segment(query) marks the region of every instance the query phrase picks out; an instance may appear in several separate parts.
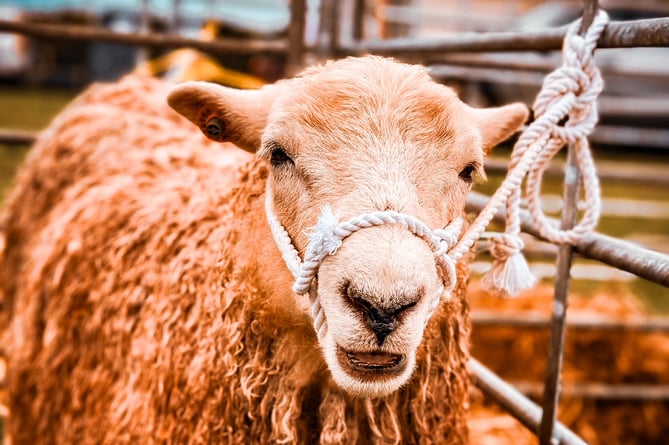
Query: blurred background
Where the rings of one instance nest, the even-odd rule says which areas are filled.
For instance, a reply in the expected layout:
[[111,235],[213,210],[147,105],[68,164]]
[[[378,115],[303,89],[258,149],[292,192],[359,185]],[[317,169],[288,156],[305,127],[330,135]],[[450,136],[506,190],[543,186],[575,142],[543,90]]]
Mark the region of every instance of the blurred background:
[[[36,135],[80,91],[93,82],[109,82],[131,72],[162,77],[169,81],[208,80],[239,88],[254,88],[294,74],[303,66],[329,58],[365,52],[367,48],[382,48],[385,41],[406,42],[408,50],[392,54],[399,59],[426,64],[434,78],[456,88],[465,101],[477,106],[491,106],[520,100],[531,106],[546,74],[561,64],[560,50],[512,51],[461,51],[429,52],[419,56],[411,52],[411,42],[436,42],[449,38],[489,32],[543,32],[563,27],[582,15],[582,1],[442,0],[386,0],[382,1],[288,0],[0,0],[0,201],[12,185],[12,178]],[[665,254],[669,252],[669,47],[598,49],[595,57],[607,85],[599,101],[601,121],[590,138],[602,183],[603,215],[597,231]],[[578,257],[572,270],[572,293],[605,313],[609,310],[623,318],[630,313],[653,317],[669,316],[669,288],[597,262]],[[603,0],[599,2],[615,22],[669,17],[668,0]],[[533,272],[543,280],[536,294],[551,294],[555,273],[556,246],[527,238],[526,249]],[[563,154],[544,180],[542,201],[546,212],[558,218],[562,209]],[[511,149],[510,143],[495,150],[487,164],[489,181],[475,190],[490,195],[503,180]],[[594,443],[662,443],[663,429],[644,436],[638,432],[649,427],[642,419],[637,432],[603,439],[585,426],[578,431]],[[666,387],[657,399],[660,404],[641,409],[650,418],[669,411],[669,392]],[[638,372],[629,381],[669,383],[669,376],[659,377],[647,370]],[[483,254],[473,267],[477,274],[489,268],[489,261]],[[479,352],[495,362],[494,351],[479,345]],[[503,304],[490,301],[483,295],[480,305],[501,308]],[[526,353],[538,355],[536,344],[525,342]],[[609,359],[613,367],[620,362],[619,350]],[[515,334],[505,337],[498,332],[492,337],[507,338],[510,345]],[[625,423],[626,414],[608,419]],[[573,408],[574,423],[583,411]],[[192,49],[194,41],[209,43]]]
[[[205,52],[162,44],[144,45],[121,43],[93,37],[59,39],[52,35],[0,32],[0,129],[7,137],[0,144],[0,189],[6,190],[36,131],[40,131],[63,106],[91,82],[112,81],[125,74],[139,71],[176,81],[196,78],[249,89],[293,74],[303,66],[325,58],[343,56],[332,42],[334,38],[347,42],[393,39],[435,39],[472,32],[503,31],[537,31],[558,28],[580,17],[583,4],[579,1],[446,0],[327,1],[243,0],[0,0],[0,19],[30,25],[72,25],[95,32],[107,31],[132,36],[142,35],[228,42],[224,50]],[[599,231],[664,252],[669,252],[669,174],[666,167],[669,153],[669,47],[597,50],[596,59],[607,84],[599,102],[601,121],[591,138],[603,182],[604,212]],[[450,52],[417,60],[430,66],[435,78],[457,88],[465,101],[481,107],[519,100],[531,105],[545,75],[561,63],[560,51]],[[634,294],[653,312],[669,313],[669,289],[605,266],[583,261],[573,271],[577,286],[619,288]],[[631,20],[669,16],[669,2],[645,0],[607,0],[600,2],[614,20]],[[501,180],[508,157],[508,147],[494,153],[488,165],[491,180],[478,190],[490,194]],[[546,210],[558,214],[561,207],[561,178],[547,178],[545,202]],[[291,7],[302,3],[301,20],[296,32],[291,30]],[[539,276],[552,276],[553,264],[539,261],[533,264]],[[528,250],[542,257],[554,247],[535,243]]]

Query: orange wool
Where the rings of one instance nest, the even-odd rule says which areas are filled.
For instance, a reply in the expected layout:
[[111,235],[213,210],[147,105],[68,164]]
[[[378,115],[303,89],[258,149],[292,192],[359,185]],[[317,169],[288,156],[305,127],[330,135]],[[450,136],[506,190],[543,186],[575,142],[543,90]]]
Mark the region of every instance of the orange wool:
[[[467,444],[466,418],[469,311],[465,295],[468,257],[457,265],[458,283],[450,301],[443,302],[425,329],[416,353],[416,366],[407,383],[387,396],[369,398],[352,396],[333,380],[309,317],[289,291],[293,281],[274,244],[263,213],[265,184],[271,174],[268,161],[228,144],[206,140],[196,127],[166,106],[168,86],[156,80],[132,76],[110,85],[94,85],[57,117],[35,144],[0,217],[6,247],[0,254],[0,340],[8,359],[9,431],[13,444],[222,443],[288,443],[307,444],[376,443]],[[450,214],[461,215],[466,191],[464,184],[447,195]],[[433,119],[436,112],[454,118],[430,103],[408,119]],[[288,228],[297,232],[311,223],[304,215],[295,215]],[[389,70],[388,78],[403,80],[389,63],[379,60],[367,62]],[[245,148],[258,143],[257,134],[237,134]],[[312,115],[312,131],[328,123],[320,112]],[[418,144],[431,134],[422,126],[412,136]],[[439,137],[452,134],[446,122],[435,132]],[[240,121],[233,131],[242,133],[249,128]],[[483,142],[468,128],[466,136]],[[290,202],[283,189],[284,207]]]

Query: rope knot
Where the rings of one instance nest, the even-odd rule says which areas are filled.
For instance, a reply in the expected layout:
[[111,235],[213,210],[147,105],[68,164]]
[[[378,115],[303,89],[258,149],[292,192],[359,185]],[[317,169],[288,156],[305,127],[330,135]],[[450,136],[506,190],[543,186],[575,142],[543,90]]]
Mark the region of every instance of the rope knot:
[[320,218],[317,221],[316,226],[312,228],[312,232],[307,234],[310,240],[310,245],[323,254],[334,254],[342,244],[342,239],[335,232],[338,225],[338,216],[333,213],[329,205],[325,205],[322,209]]
[[440,247],[434,251],[434,257],[440,257],[444,255],[457,243],[462,230],[463,221],[461,218],[457,218],[445,228],[441,229],[436,229],[432,232],[437,241],[434,244]]
[[504,297],[509,297],[517,295],[521,291],[528,289],[534,286],[536,280],[529,270],[529,267],[522,253],[524,245],[523,241],[516,235],[506,233],[494,238],[490,251],[494,259],[491,268],[483,279],[482,284],[485,289],[494,294]]
[[599,71],[594,64],[593,52],[600,34],[608,22],[608,15],[601,9],[584,37],[579,34],[580,20],[573,23],[570,27],[564,40],[563,49],[563,65],[545,78],[541,91],[537,97],[533,107],[537,117],[551,115],[543,124],[552,127],[551,132],[553,137],[565,143],[573,143],[591,133],[598,119],[597,108],[594,106],[596,99],[603,89],[603,82]]
[[501,261],[505,261],[511,256],[521,253],[524,247],[524,243],[519,236],[506,233],[494,237],[490,249],[491,256],[496,260]]

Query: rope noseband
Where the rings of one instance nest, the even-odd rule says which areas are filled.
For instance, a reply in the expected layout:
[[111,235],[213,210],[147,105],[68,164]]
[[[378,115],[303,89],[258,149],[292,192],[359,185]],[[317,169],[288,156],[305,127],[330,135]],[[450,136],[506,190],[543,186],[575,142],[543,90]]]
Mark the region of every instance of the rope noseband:
[[441,297],[449,298],[457,282],[455,262],[448,252],[456,245],[464,223],[459,217],[442,229],[431,230],[426,224],[413,216],[393,211],[380,211],[367,213],[340,223],[328,204],[323,207],[319,219],[309,234],[309,242],[302,260],[285,228],[280,222],[274,213],[272,188],[268,181],[266,191],[265,208],[267,217],[275,242],[281,253],[285,263],[295,278],[293,290],[298,295],[310,294],[313,298],[311,310],[315,328],[320,337],[325,331],[325,319],[317,293],[312,288],[319,266],[328,255],[334,255],[345,239],[353,233],[363,229],[388,224],[402,226],[426,242],[433,252],[444,286],[430,302],[429,311],[430,315],[437,309]]

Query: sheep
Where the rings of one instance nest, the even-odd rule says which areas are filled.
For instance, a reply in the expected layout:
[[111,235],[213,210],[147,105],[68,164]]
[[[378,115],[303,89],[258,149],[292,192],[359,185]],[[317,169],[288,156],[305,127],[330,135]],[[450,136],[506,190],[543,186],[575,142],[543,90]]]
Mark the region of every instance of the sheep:
[[[307,293],[293,292],[294,279],[275,241],[264,209],[270,209],[303,259],[322,208],[329,205],[344,220],[372,211],[393,211],[415,217],[430,227],[443,227],[463,215],[465,198],[474,181],[483,177],[482,164],[487,151],[519,129],[528,116],[522,103],[487,109],[473,109],[460,101],[454,91],[431,80],[424,68],[373,56],[328,62],[258,90],[236,90],[204,82],[190,82],[170,87],[156,80],[128,77],[114,84],[93,86],[63,112],[38,139],[2,214],[5,247],[1,256],[3,344],[8,358],[9,430],[14,444],[55,443],[295,443],[299,444],[382,443],[467,443],[466,413],[469,322],[465,289],[468,278],[467,257],[458,262],[456,287],[449,292],[429,244],[398,223],[357,230],[324,258]],[[317,297],[328,327],[316,333],[309,310]]]

